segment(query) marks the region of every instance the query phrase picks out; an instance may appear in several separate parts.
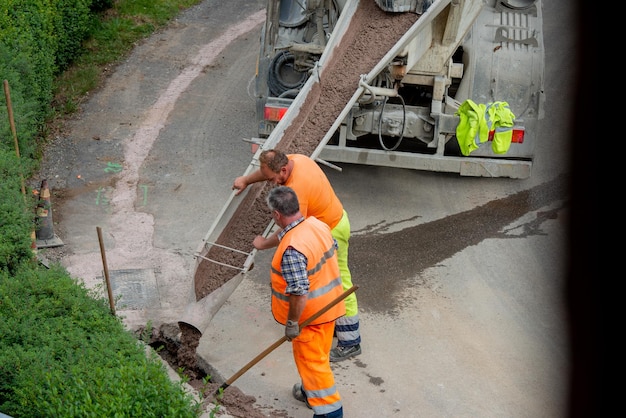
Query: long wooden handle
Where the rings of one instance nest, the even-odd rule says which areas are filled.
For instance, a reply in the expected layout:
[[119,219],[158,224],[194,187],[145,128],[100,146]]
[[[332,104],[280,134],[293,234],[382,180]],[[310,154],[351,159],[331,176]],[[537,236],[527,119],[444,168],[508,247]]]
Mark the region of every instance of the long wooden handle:
[[[253,366],[287,340],[287,336],[283,336],[271,345],[249,362],[225,382],[215,391],[214,396],[218,396],[222,391],[228,387],[237,379]],[[308,325],[355,291],[359,288],[355,285],[330,302],[324,307],[300,324],[300,329]]]
[[111,314],[115,316],[116,315],[115,306],[110,280],[109,273],[104,245],[101,228],[98,225],[96,228],[98,237],[102,260],[105,280],[108,296],[110,306]]

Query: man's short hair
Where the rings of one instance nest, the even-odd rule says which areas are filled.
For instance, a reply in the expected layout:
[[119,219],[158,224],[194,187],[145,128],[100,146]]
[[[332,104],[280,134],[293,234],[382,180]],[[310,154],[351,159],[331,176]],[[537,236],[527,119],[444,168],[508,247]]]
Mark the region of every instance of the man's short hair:
[[299,211],[299,202],[296,193],[290,187],[284,186],[279,186],[271,189],[267,197],[267,203],[270,210],[277,210],[282,215],[287,216],[291,216],[295,214]]
[[259,157],[259,162],[263,165],[267,166],[271,171],[275,173],[279,173],[282,167],[286,166],[289,161],[287,155],[283,152],[279,150],[272,149],[262,151]]

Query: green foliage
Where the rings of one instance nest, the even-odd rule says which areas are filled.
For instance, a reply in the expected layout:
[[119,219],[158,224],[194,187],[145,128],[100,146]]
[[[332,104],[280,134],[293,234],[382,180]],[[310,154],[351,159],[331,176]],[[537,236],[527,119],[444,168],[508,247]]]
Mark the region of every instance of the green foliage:
[[91,6],[91,10],[96,13],[101,12],[113,7],[114,0],[93,0]]
[[57,2],[57,17],[55,20],[55,30],[59,33],[63,33],[63,36],[58,37],[58,51],[55,57],[57,66],[60,70],[64,70],[70,65],[74,58],[82,52],[82,44],[93,31],[98,21],[95,15],[91,14],[91,0],[61,0]]
[[35,203],[31,196],[22,194],[22,183],[21,178],[22,168],[15,153],[0,149],[0,270],[10,273],[15,273],[23,262],[33,258],[33,253],[31,249],[31,236],[34,226]]
[[[53,97],[55,77],[67,66],[81,49],[82,43],[91,32],[95,17],[89,9],[90,0],[62,0],[58,1],[42,0],[0,0],[0,77],[8,82],[14,118],[14,125],[19,143],[21,155],[29,159],[37,159],[39,154],[37,143],[45,127],[45,122],[51,118],[52,114],[50,105]],[[8,114],[8,103],[4,94],[0,114],[0,139],[3,143],[12,136]]]
[[[16,71],[18,78],[11,80],[11,88],[23,96],[33,99],[35,107],[27,110],[29,120],[23,121],[36,130],[40,128],[48,113],[48,107],[52,96],[54,75],[58,72],[55,62],[55,56],[58,50],[58,42],[54,24],[55,10],[49,6],[45,0],[20,1],[16,0],[0,0],[1,9],[0,22],[0,44],[4,50],[2,54],[9,60],[3,65]],[[7,122],[0,119],[0,125]]]
[[[0,100],[0,149],[9,150],[15,154],[15,137],[17,138],[20,155],[24,157],[22,164],[28,164],[32,167],[36,166],[37,150],[35,139],[43,124],[43,114],[39,100],[26,84],[28,77],[23,75],[34,71],[27,55],[19,52],[11,51],[8,46],[0,42],[0,74],[3,78],[3,92],[8,92],[8,96],[3,93]],[[12,113],[14,133],[11,127],[9,116],[9,102]]]
[[[214,403],[215,405],[209,412],[210,418],[215,418],[220,411],[221,405],[220,407],[220,402],[223,398],[224,394],[224,389],[220,386],[215,397]],[[205,385],[209,382],[208,381],[204,381]]]
[[0,78],[4,81],[5,93],[0,100],[0,411],[13,417],[198,417],[202,407],[182,388],[182,381],[172,382],[159,357],[125,329],[121,321],[110,313],[107,301],[77,282],[59,265],[46,270],[33,259],[31,234],[35,226],[35,199],[23,182],[37,170],[49,123],[59,114],[70,114],[77,110],[85,95],[99,86],[104,69],[124,57],[136,42],[164,24],[181,10],[199,2],[194,0],[0,0]]
[[96,88],[101,82],[100,78],[104,68],[113,63],[117,63],[129,53],[138,41],[145,38],[164,25],[181,11],[200,2],[200,0],[122,0],[115,2],[115,6],[93,24],[92,30],[89,38],[84,41],[82,53],[75,56],[73,63],[56,81],[55,94],[55,111],[63,114],[72,113],[85,95]]
[[99,417],[103,416],[138,417],[197,417],[200,413],[200,407],[178,382],[170,381],[162,361],[153,353],[147,355],[145,346],[126,330],[122,322],[110,313],[107,301],[96,297],[81,284],[73,280],[62,268],[55,266],[48,270],[32,265],[23,267],[16,276],[0,272],[0,347],[0,410],[14,417],[30,417],[35,410],[40,417]]
[[[0,0],[0,78],[8,81],[13,106],[14,124],[22,156],[36,160],[40,153],[39,149],[45,142],[46,124],[58,117],[74,113],[84,97],[101,84],[103,68],[120,60],[133,48],[137,41],[148,36],[184,9],[199,2],[200,0],[89,0]],[[12,137],[7,110],[8,101],[1,99],[0,106],[0,142],[4,143]]]
[[153,331],[153,326],[152,321],[148,321],[148,322],[145,327],[141,330],[139,337],[140,341],[145,342],[143,343],[149,344],[154,330]]

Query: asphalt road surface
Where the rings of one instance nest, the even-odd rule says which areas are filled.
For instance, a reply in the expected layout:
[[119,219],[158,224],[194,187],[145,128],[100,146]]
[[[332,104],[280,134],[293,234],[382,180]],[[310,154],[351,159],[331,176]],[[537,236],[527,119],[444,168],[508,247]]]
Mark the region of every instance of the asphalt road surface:
[[[324,168],[349,214],[353,233],[349,258],[360,307],[363,355],[333,365],[347,417],[554,417],[566,415],[568,401],[569,351],[564,293],[567,251],[570,118],[576,64],[574,34],[574,7],[565,0],[544,3],[544,38],[546,53],[546,112],[532,176],[528,179],[464,178],[459,175],[343,164],[341,172]],[[40,252],[61,264],[93,289],[103,289],[103,262],[96,228],[102,229],[107,263],[116,292],[118,311],[130,328],[177,322],[191,299],[195,252],[230,195],[233,178],[243,173],[252,158],[250,144],[242,140],[256,136],[253,80],[265,3],[261,0],[206,1],[182,14],[171,26],[138,46],[130,58],[115,69],[103,89],[93,94],[80,114],[50,148],[40,176],[50,182],[55,231],[65,245]],[[201,339],[198,353],[217,377],[228,378],[280,337],[284,329],[272,320],[269,308],[268,270],[271,251],[257,253],[254,267],[213,319]],[[312,412],[291,397],[291,387],[298,379],[289,346],[285,343],[233,383],[245,393],[256,397],[256,406],[268,416],[310,417]]]

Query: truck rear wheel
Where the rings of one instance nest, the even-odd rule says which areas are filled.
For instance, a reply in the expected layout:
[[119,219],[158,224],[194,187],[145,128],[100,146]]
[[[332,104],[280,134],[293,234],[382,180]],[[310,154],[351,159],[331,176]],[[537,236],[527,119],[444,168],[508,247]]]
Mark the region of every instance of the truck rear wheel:
[[283,51],[275,56],[270,64],[268,79],[268,86],[273,97],[280,97],[283,93],[294,90],[299,90],[305,83],[308,77],[308,73],[304,72],[296,71],[294,66],[295,58],[293,54],[287,51]]

